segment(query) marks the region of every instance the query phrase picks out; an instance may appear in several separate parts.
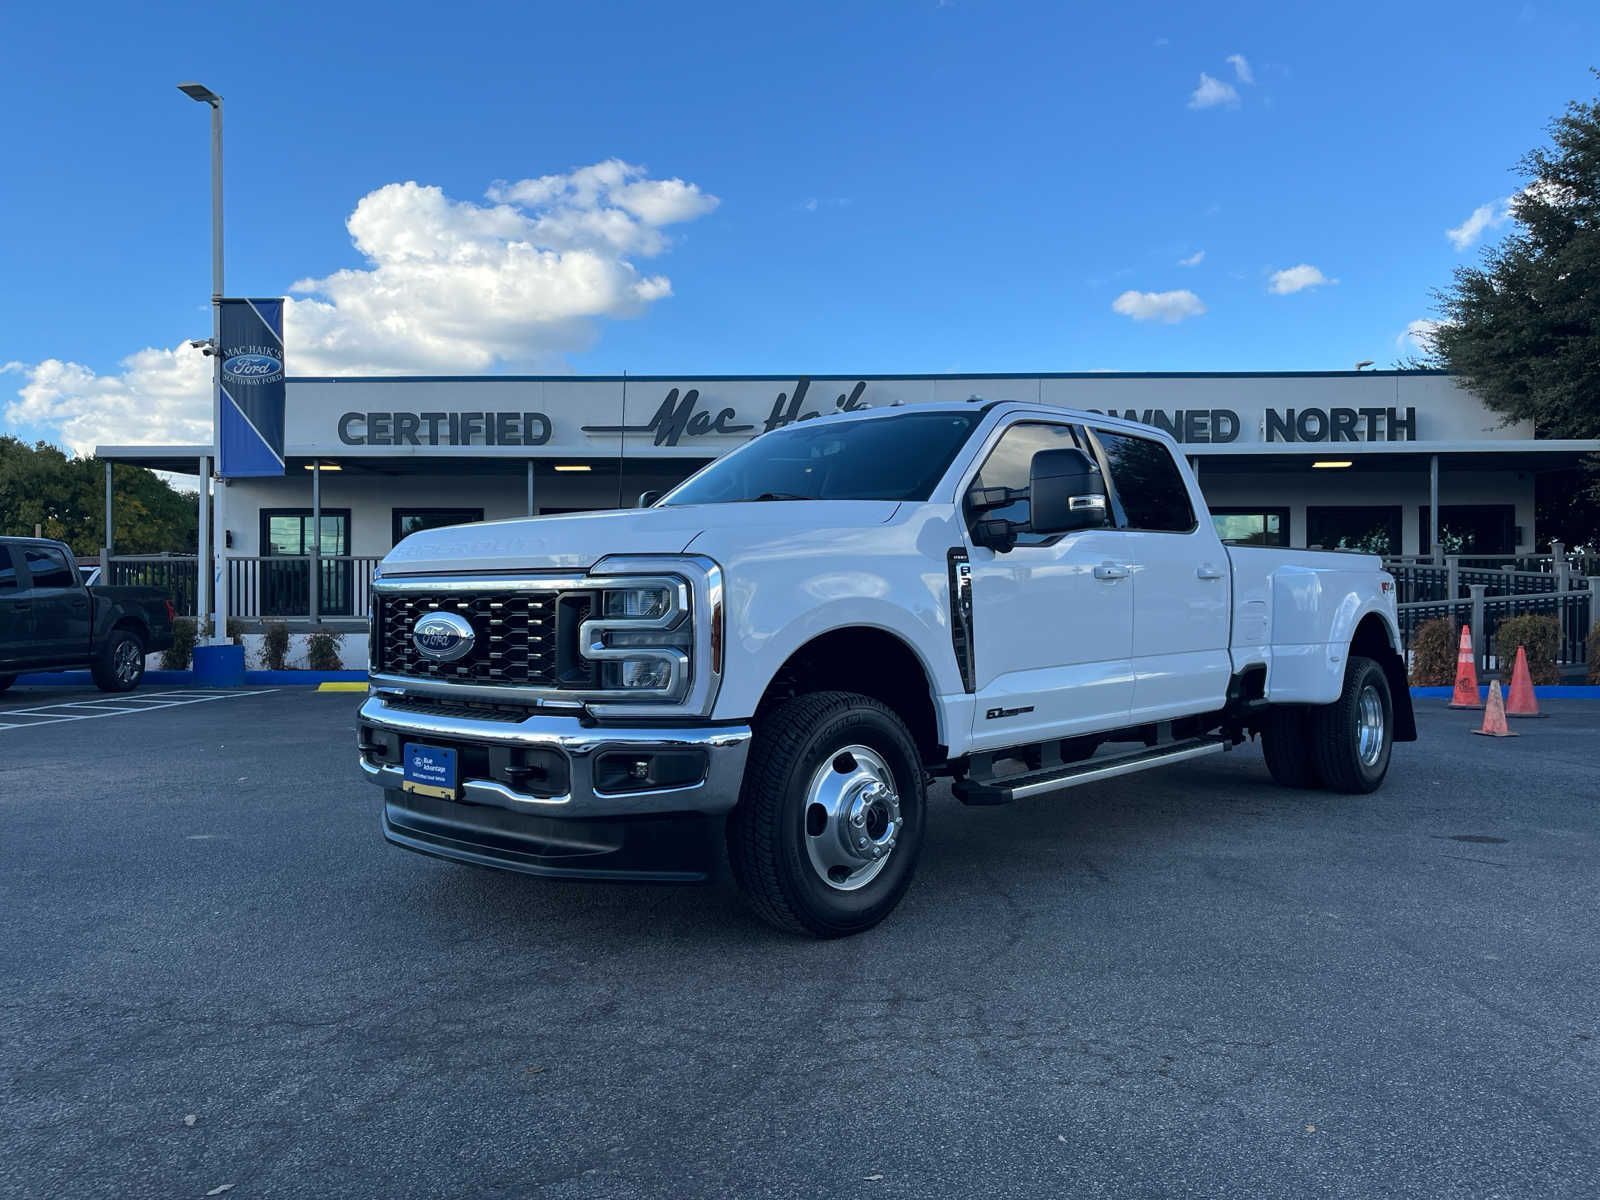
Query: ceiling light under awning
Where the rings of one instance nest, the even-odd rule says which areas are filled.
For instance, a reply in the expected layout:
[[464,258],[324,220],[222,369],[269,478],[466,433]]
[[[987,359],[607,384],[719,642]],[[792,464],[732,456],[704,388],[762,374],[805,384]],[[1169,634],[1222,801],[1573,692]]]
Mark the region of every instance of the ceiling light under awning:
[[557,472],[589,472],[593,468],[588,464],[556,464],[553,469]]
[[[341,471],[343,467],[338,464],[325,462],[320,464],[321,471],[326,472]],[[304,464],[304,470],[308,471],[312,471],[317,464]]]
[[1313,469],[1339,469],[1352,467],[1353,460],[1317,460],[1311,464]]

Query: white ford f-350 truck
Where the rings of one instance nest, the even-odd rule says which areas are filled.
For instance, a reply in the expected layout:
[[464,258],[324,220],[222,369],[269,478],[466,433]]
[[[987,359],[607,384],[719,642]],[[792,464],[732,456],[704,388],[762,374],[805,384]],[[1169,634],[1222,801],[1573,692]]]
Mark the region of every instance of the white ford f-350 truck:
[[360,769],[385,790],[382,825],[391,843],[447,859],[553,877],[704,880],[725,858],[758,914],[779,927],[829,937],[868,929],[892,911],[909,885],[929,823],[928,787],[943,776],[966,805],[996,805],[1230,749],[1258,734],[1273,778],[1291,787],[1366,793],[1383,783],[1394,742],[1417,736],[1399,643],[1393,582],[1373,556],[1222,544],[1189,467],[1169,437],[1141,424],[1041,405],[973,402],[846,412],[774,429],[716,461],[646,508],[435,529],[406,537],[383,561],[373,587],[370,693],[358,714]]

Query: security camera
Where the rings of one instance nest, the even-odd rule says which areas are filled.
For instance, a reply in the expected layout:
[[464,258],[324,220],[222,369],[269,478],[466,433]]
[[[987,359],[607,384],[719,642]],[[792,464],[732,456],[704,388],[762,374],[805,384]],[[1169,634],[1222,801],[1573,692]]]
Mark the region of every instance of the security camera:
[[214,354],[213,344],[211,339],[190,339],[187,344],[192,348],[200,350],[204,355],[209,356]]

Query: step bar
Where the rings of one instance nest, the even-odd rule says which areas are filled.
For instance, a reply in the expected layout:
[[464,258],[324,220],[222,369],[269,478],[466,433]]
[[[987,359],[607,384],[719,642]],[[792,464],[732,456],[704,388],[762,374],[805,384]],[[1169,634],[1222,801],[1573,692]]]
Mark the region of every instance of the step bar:
[[1183,740],[1098,761],[1093,760],[1041,770],[1026,771],[1017,774],[984,778],[970,776],[954,783],[953,791],[964,804],[980,806],[996,805],[1134,773],[1227,750],[1230,742],[1219,736]]

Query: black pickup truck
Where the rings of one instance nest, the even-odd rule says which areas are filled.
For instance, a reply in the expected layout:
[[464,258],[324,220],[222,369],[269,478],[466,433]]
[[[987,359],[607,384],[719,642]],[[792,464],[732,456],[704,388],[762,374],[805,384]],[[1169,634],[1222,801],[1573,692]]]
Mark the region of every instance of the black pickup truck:
[[172,646],[175,610],[166,593],[151,587],[87,586],[68,546],[46,539],[0,537],[0,692],[9,687],[20,673],[89,667],[96,684],[104,691],[121,692],[135,688],[143,676],[146,654]]

